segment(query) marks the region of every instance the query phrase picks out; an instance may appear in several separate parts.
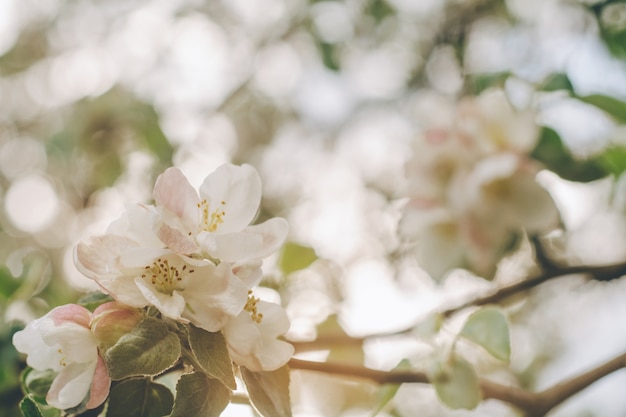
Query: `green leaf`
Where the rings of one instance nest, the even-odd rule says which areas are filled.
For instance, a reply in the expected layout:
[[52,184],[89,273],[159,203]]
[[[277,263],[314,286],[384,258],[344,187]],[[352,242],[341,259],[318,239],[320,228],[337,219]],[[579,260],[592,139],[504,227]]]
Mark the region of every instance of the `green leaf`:
[[626,147],[622,146],[611,146],[607,148],[599,155],[594,158],[598,165],[602,167],[606,172],[615,175],[616,177],[621,175],[626,169]]
[[604,111],[616,119],[619,123],[626,123],[626,103],[613,97],[599,94],[592,94],[594,95],[582,96],[577,96],[578,99],[588,104],[590,104]]
[[123,381],[118,384],[111,390],[106,417],[160,417],[169,415],[172,410],[174,400],[172,392],[166,386],[153,382],[147,378],[133,378]]
[[193,372],[195,373],[186,374],[181,377],[176,388],[176,398],[171,417],[215,417],[219,416],[229,403],[231,392],[219,381],[208,376],[201,372]]
[[286,275],[296,271],[304,269],[311,265],[318,258],[315,252],[312,248],[291,242],[287,242],[283,247],[279,263],[281,269]]
[[33,399],[27,396],[20,402],[19,407],[23,417],[44,417],[37,405]]
[[504,315],[499,309],[492,307],[487,307],[479,310],[470,315],[461,332],[460,335],[473,342],[481,346],[494,357],[501,360],[506,361],[510,361],[510,339],[508,323]]
[[[378,394],[378,406],[372,414],[371,416],[374,417],[380,413],[395,396],[401,385],[402,384],[385,384],[379,389]],[[411,368],[410,362],[406,359],[402,359],[398,365],[393,369],[394,371],[401,370],[406,370]]]
[[133,376],[155,375],[164,371],[173,365],[178,359],[181,353],[180,342],[176,334],[169,331],[166,324],[156,319],[148,318],[142,321],[129,333],[122,336],[114,346],[107,350],[105,358],[109,374],[113,380],[117,380]]
[[78,300],[78,304],[84,307],[93,312],[97,307],[107,302],[113,301],[113,298],[109,295],[103,293],[99,291],[93,291],[83,296]]
[[51,370],[40,371],[28,367],[23,371],[21,378],[22,387],[23,391],[30,395],[31,398],[41,404],[46,404],[46,396],[55,377],[56,377],[57,373]]
[[274,371],[267,371],[253,372],[241,366],[241,374],[248,391],[251,403],[260,414],[265,417],[292,417],[289,389],[289,383],[290,377],[288,365],[286,365]]
[[223,334],[219,332],[212,333],[194,326],[190,324],[189,329],[189,341],[192,352],[205,373],[219,380],[232,390],[236,389],[236,384],[233,371],[232,363]]
[[557,73],[555,74],[551,74],[542,84],[539,88],[544,91],[555,91],[566,90],[573,93],[573,86],[568,76],[564,73]]
[[473,93],[477,95],[481,93],[489,88],[493,87],[497,87],[502,88],[506,80],[512,74],[506,70],[505,72],[487,73],[473,75],[471,81]]
[[595,160],[579,160],[575,159],[563,143],[558,133],[554,130],[548,127],[543,127],[538,143],[530,156],[534,159],[542,163],[550,170],[566,180],[582,182],[587,182],[599,179],[605,177],[607,174],[606,170]]
[[439,398],[444,404],[453,409],[473,409],[481,402],[481,394],[478,376],[470,363],[459,357],[453,356],[443,364],[439,363],[431,373],[430,379],[434,387]]

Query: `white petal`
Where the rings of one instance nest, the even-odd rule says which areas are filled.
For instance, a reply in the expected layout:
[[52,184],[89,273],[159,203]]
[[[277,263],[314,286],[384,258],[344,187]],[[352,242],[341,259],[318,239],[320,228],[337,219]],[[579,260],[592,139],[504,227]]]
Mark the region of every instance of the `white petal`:
[[136,278],[135,283],[147,301],[158,309],[162,313],[166,316],[175,320],[180,319],[185,306],[185,301],[182,295],[175,290],[171,295],[162,293],[158,291],[151,285],[141,278]]
[[225,234],[218,234],[206,232],[202,232],[198,235],[197,240],[202,250],[212,257],[227,262],[233,262],[244,261],[250,259],[254,259],[254,254],[261,252],[263,241],[263,237],[255,233],[241,232],[236,232]]
[[154,224],[159,217],[155,207],[141,204],[127,204],[126,209],[119,218],[112,222],[107,229],[107,234],[117,235],[126,237],[137,242],[142,246],[153,247],[162,247],[163,243],[158,238],[153,230]]
[[261,370],[250,369],[254,371],[271,371],[279,368],[288,362],[295,352],[295,348],[289,343],[275,339],[270,340],[264,340],[263,346],[257,354],[258,359],[261,365]]
[[257,304],[257,311],[263,315],[263,318],[260,324],[262,333],[266,336],[271,337],[276,337],[287,333],[290,327],[290,322],[283,307],[277,304],[260,300]]
[[205,179],[199,190],[201,198],[206,199],[209,205],[209,213],[217,210],[225,212],[222,223],[217,228],[217,233],[229,233],[239,231],[251,223],[255,216],[261,201],[261,180],[256,170],[250,165],[237,166],[230,164],[226,164],[219,167]]
[[184,316],[200,327],[213,332],[221,329],[229,317],[235,316],[241,312],[247,300],[248,288],[238,277],[233,274],[229,265],[222,262],[211,275],[195,273],[190,275],[183,292],[187,305]]
[[62,356],[58,351],[58,346],[46,344],[41,336],[40,330],[41,322],[45,320],[53,322],[45,316],[30,323],[22,330],[15,333],[13,337],[13,344],[18,351],[27,355],[27,364],[31,367],[38,370],[44,370],[48,369],[59,370]]
[[138,243],[125,237],[114,235],[106,235],[95,237],[85,242],[78,244],[75,250],[74,255],[75,264],[80,271],[88,277],[97,280],[103,276],[114,274],[118,272],[117,260],[120,255],[130,249],[138,247]]
[[94,361],[87,364],[72,364],[65,367],[61,370],[54,380],[47,395],[46,400],[48,404],[56,408],[64,410],[78,406],[85,399],[89,392],[96,367],[97,362]]
[[250,226],[244,229],[244,232],[254,234],[261,236],[262,242],[255,252],[248,253],[249,259],[262,259],[276,252],[285,242],[289,229],[288,223],[284,218],[275,217],[257,225]]
[[90,362],[96,359],[97,355],[97,342],[94,336],[89,329],[74,323],[62,323],[64,324],[43,327],[41,331],[42,338],[47,345],[55,346],[59,346],[60,352],[65,362],[80,363]]

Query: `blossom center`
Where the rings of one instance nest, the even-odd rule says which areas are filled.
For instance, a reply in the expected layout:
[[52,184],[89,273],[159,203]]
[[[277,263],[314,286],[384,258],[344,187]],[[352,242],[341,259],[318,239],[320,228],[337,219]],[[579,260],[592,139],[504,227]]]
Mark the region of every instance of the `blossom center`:
[[184,276],[194,273],[194,269],[189,269],[185,263],[181,268],[174,265],[171,265],[167,259],[159,258],[150,265],[144,267],[146,272],[142,274],[142,278],[149,280],[159,292],[171,295],[176,288],[178,287]]
[[252,320],[257,323],[261,323],[263,318],[263,314],[258,312],[257,307],[257,303],[259,302],[259,298],[253,297],[251,289],[248,292],[248,299],[244,307],[244,310],[250,313]]
[[224,217],[226,214],[224,207],[226,203],[225,201],[220,201],[220,207],[210,212],[209,204],[205,198],[196,206],[200,209],[201,222],[200,220],[201,225],[200,226],[202,230],[210,232],[215,232],[220,224],[224,222]]

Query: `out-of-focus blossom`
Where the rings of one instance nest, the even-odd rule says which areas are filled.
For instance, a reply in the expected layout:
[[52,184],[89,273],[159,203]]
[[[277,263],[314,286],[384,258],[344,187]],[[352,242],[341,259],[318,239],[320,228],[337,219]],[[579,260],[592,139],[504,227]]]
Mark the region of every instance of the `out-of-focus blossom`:
[[55,308],[42,317],[31,322],[21,331],[14,334],[13,343],[18,351],[27,354],[27,364],[35,370],[52,370],[57,372],[45,399],[49,405],[64,410],[83,406],[87,409],[93,409],[103,403],[109,394],[110,381],[104,362],[98,351],[98,339],[90,329],[91,313],[84,307],[72,304]]
[[486,278],[492,278],[500,259],[512,248],[523,232],[534,234],[545,232],[558,224],[558,212],[550,195],[535,179],[541,167],[528,157],[538,140],[538,128],[534,122],[534,115],[530,110],[517,111],[509,104],[503,92],[494,89],[474,98],[464,98],[455,106],[441,106],[446,115],[432,118],[439,121],[425,129],[414,145],[414,157],[407,165],[407,175],[410,183],[407,193],[409,200],[400,225],[400,231],[404,236],[415,240],[417,257],[422,267],[437,279],[453,268],[465,268]]
[[283,335],[289,330],[290,324],[285,312],[281,306],[260,300],[250,294],[244,310],[236,317],[230,319],[223,329],[223,333],[226,339],[231,357],[235,363],[252,371],[269,371],[274,370],[284,365],[294,353],[294,347],[290,344],[277,338]]

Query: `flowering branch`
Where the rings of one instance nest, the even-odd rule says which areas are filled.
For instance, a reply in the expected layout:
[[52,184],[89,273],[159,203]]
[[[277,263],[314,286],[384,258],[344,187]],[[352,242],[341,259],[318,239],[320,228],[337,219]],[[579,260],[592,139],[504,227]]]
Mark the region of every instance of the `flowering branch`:
[[[562,382],[546,390],[536,393],[529,392],[519,387],[503,385],[483,378],[479,380],[480,387],[483,399],[496,399],[510,404],[525,412],[528,417],[541,417],[555,407],[600,379],[626,366],[626,353],[624,353],[589,371]],[[408,371],[400,370],[384,371],[353,365],[325,362],[318,362],[295,359],[290,359],[289,364],[291,369],[307,370],[329,374],[368,380],[378,384],[425,383],[431,383],[427,374],[419,371]]]

